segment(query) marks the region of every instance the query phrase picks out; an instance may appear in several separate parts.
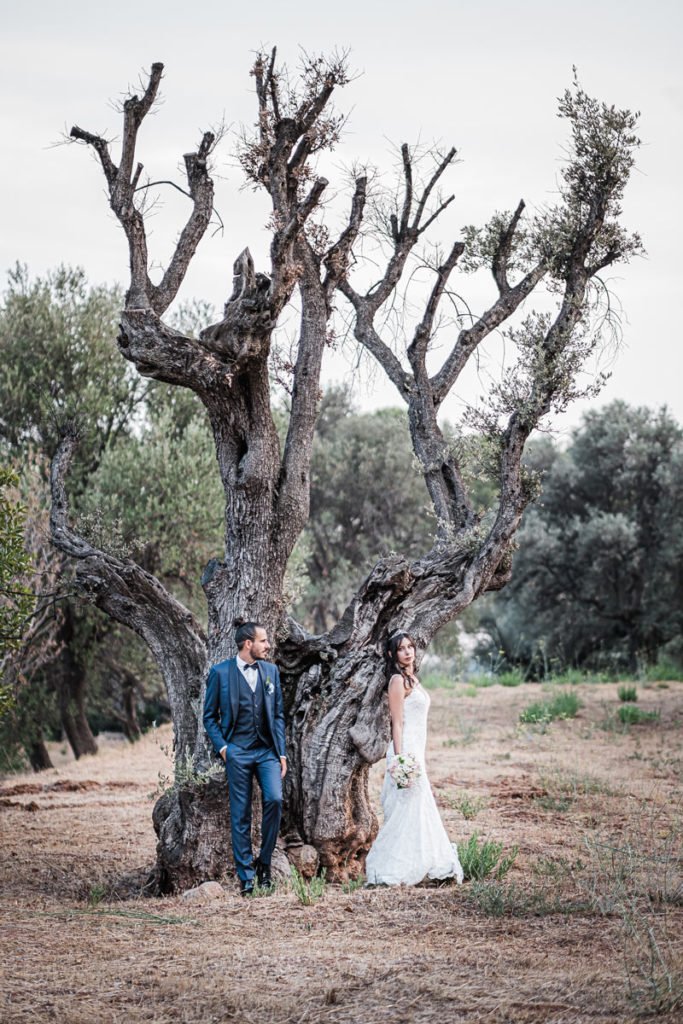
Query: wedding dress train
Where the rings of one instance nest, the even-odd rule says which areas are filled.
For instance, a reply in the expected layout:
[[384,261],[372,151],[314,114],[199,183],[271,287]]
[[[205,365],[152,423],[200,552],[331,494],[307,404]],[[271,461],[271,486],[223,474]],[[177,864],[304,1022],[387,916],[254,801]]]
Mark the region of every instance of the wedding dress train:
[[419,684],[405,697],[403,705],[404,718],[402,741],[402,753],[413,754],[421,765],[421,775],[410,788],[398,789],[387,770],[394,755],[393,741],[387,752],[387,767],[381,797],[384,822],[367,857],[366,864],[367,883],[374,885],[415,885],[427,878],[434,879],[454,878],[461,884],[463,875],[457,852],[457,847],[449,841],[437,807],[425,769],[425,753],[427,733],[427,719],[430,703],[429,695]]

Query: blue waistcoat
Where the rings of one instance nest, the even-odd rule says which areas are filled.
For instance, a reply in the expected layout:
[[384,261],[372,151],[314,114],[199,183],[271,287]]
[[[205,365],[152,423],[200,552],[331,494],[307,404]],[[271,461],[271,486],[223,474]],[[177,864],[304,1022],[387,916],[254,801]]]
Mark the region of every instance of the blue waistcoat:
[[230,738],[231,742],[243,749],[252,749],[263,746],[269,747],[273,744],[269,737],[269,730],[265,714],[264,703],[263,684],[259,678],[254,694],[242,674],[238,669],[239,683],[239,708],[235,727]]

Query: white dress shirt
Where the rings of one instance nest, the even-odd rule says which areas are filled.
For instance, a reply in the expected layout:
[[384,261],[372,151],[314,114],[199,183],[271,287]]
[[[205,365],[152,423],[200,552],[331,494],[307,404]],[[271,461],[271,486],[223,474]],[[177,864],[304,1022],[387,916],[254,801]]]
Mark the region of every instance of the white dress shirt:
[[237,667],[245,679],[253,693],[255,692],[258,680],[258,671],[256,662],[248,663],[244,662],[238,655],[236,658]]

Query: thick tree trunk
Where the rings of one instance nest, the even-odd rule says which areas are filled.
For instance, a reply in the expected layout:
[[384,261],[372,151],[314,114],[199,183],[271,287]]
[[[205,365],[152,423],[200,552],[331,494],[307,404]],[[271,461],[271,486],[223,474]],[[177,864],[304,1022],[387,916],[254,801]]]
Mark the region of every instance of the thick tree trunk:
[[54,767],[43,738],[41,737],[33,740],[26,750],[32,769],[36,772],[49,769]]
[[74,639],[74,629],[73,610],[67,606],[59,638],[62,643],[62,647],[53,667],[54,683],[57,694],[61,721],[66,736],[76,759],[87,754],[96,754],[98,750],[97,743],[88,723],[85,711],[86,684],[85,673],[73,651]]
[[288,739],[292,759],[286,785],[284,829],[290,840],[293,835],[316,848],[329,878],[342,881],[359,876],[364,871],[365,857],[378,829],[377,815],[368,795],[368,768],[385,754],[389,738],[389,719],[385,693],[384,645],[389,622],[395,622],[399,607],[404,626],[411,625],[407,597],[412,578],[407,562],[397,556],[380,562],[371,573],[337,627],[324,638],[290,636],[282,646],[281,656],[286,692]]
[[124,668],[121,674],[121,691],[124,733],[130,742],[134,742],[141,738],[142,733],[137,716],[137,698],[139,690],[138,681],[133,673]]
[[289,843],[297,836],[306,844],[315,847],[330,880],[345,881],[363,874],[366,855],[377,833],[378,819],[369,797],[368,779],[369,767],[383,756],[389,739],[388,711],[382,698],[384,683],[380,659],[363,651],[354,651],[330,665],[316,665],[299,677],[288,715],[288,742],[292,755],[286,786],[283,828]]
[[203,785],[177,785],[163,794],[153,808],[153,823],[158,839],[157,848],[156,885],[160,893],[170,893],[193,887],[203,881],[221,878],[232,864],[227,789],[224,774],[220,773]]
[[131,742],[135,742],[141,738],[142,732],[137,716],[136,695],[135,691],[128,690],[124,692],[124,702],[125,720],[124,729],[127,739]]

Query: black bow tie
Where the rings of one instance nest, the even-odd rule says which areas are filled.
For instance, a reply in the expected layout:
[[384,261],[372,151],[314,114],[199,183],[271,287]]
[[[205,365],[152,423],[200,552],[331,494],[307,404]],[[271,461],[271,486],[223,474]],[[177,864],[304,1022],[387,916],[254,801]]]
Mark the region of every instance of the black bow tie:
[[244,669],[245,672],[253,670],[253,671],[257,671],[257,666],[254,664],[245,664]]

